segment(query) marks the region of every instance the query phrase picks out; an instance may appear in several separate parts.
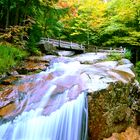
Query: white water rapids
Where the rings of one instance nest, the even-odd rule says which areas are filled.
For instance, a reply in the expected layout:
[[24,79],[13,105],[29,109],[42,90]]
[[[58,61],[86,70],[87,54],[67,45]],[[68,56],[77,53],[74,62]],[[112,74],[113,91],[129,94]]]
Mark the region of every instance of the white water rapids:
[[[58,74],[52,81],[46,82],[49,86],[45,92],[42,96],[41,100],[36,105],[38,106],[33,109],[28,110],[30,109],[25,108],[21,115],[17,116],[14,120],[3,124],[0,127],[0,140],[86,140],[87,138],[87,116],[88,118],[87,109],[87,103],[86,94],[84,91],[80,93],[77,93],[77,97],[73,99],[67,100],[67,102],[63,102],[63,104],[54,111],[53,111],[47,115],[42,114],[43,110],[54,92],[58,88],[56,83],[57,81],[59,85],[61,83],[60,82],[65,84],[65,80],[64,80],[68,75],[72,76],[76,74],[78,77],[78,71],[77,67],[79,66],[79,63],[71,62],[70,64],[66,64],[62,63],[60,65],[56,64],[50,69],[45,72],[43,72],[39,74],[34,82],[44,80],[42,75],[52,73],[58,72]],[[64,90],[61,97],[65,97],[65,99],[69,98],[70,96],[70,92],[74,91],[75,93],[78,86],[76,85],[68,85],[69,89]],[[42,92],[42,89],[37,89],[37,88],[41,86],[39,84],[34,88],[38,91],[32,90],[35,92]],[[28,101],[28,102],[29,106],[33,105]],[[59,96],[58,94],[58,99],[55,100],[59,101]],[[73,82],[74,84],[74,81],[70,81]],[[67,80],[66,83],[67,85]],[[53,84],[50,83],[52,82]],[[31,92],[33,91],[28,91]]]

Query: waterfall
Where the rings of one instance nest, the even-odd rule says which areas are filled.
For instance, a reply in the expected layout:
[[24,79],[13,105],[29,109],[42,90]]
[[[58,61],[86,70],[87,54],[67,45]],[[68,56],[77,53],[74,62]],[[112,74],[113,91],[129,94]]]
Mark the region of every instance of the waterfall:
[[[0,128],[0,140],[86,140],[87,138],[87,119],[88,121],[87,100],[86,93],[83,91],[77,94],[77,95],[78,96],[73,99],[68,100],[61,105],[61,106],[56,104],[57,108],[54,112],[54,110],[50,113],[46,115],[43,115],[43,110],[46,106],[46,103],[48,103],[53,93],[57,88],[56,81],[60,81],[58,79],[74,73],[74,69],[69,71],[71,72],[69,74],[68,71],[64,72],[65,69],[66,71],[66,65],[70,65],[68,64],[62,64],[63,68],[57,65],[58,68],[54,67],[51,70],[47,71],[47,74],[52,72],[52,70],[54,74],[54,70],[61,71],[63,70],[62,75],[59,72],[59,75],[50,82],[55,83],[53,84],[49,84],[49,86],[47,90],[37,105],[38,106],[34,109],[29,109],[31,110],[25,109],[22,113],[22,114],[17,116],[14,120],[1,125]],[[64,90],[60,95],[57,95],[57,99],[55,100],[59,100],[59,98],[68,98],[71,91],[72,92],[73,90],[74,94],[78,88],[78,86],[77,85],[73,85],[68,89]],[[41,79],[37,78],[36,80],[38,81]],[[68,66],[69,70],[70,66]],[[40,76],[42,75],[41,73]],[[29,106],[31,105],[30,103]]]

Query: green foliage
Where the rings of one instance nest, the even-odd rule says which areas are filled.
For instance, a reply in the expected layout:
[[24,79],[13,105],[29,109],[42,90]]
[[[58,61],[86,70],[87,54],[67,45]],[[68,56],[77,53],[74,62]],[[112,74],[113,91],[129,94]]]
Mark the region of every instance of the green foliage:
[[139,60],[136,64],[135,69],[137,78],[140,83],[140,62]]
[[[41,0],[0,0],[0,23],[1,23],[0,27],[4,28],[12,25],[24,25],[27,23],[23,22],[28,18],[32,19],[37,23],[31,28],[33,29],[29,32],[30,36],[27,45],[27,49],[32,53],[38,54],[39,52],[35,45],[39,40],[39,39],[43,34],[43,37],[58,38],[76,42],[84,44],[97,45],[95,46],[120,47],[120,46],[127,47],[136,47],[140,46],[140,0],[125,0],[125,4],[123,0],[111,0],[106,3],[100,0],[81,0],[83,1],[75,0],[70,0],[72,1],[66,0],[53,0],[49,1]],[[19,38],[14,37],[12,35],[14,43],[20,42]]]
[[111,52],[110,55],[109,54],[106,60],[107,61],[116,61],[121,60],[123,56],[121,55],[120,54],[120,53]]
[[124,55],[125,58],[130,60],[132,58],[132,54],[130,50],[126,50],[125,54]]
[[[37,15],[35,16],[35,20],[36,19],[39,26],[42,31],[43,36],[46,37],[57,38],[61,36],[63,31],[63,24],[60,20],[60,18],[64,18],[62,17],[68,12],[68,8],[60,8],[51,1],[52,2],[41,1],[41,5],[38,11],[37,10]],[[56,2],[55,0],[54,2]]]
[[0,0],[0,21],[1,25],[0,26],[8,28],[6,27],[9,27],[11,25],[16,25],[23,24],[23,21],[27,19],[27,17],[35,17],[36,13],[36,9],[40,6],[40,1],[38,0]]
[[[85,44],[90,44],[98,46],[117,47],[123,46],[124,47],[130,47],[134,46],[135,47],[140,46],[140,14],[140,1],[138,0],[126,0],[124,4],[124,0],[112,0],[105,3],[103,1],[97,0],[91,1],[93,0],[87,0],[86,2],[84,1],[79,1],[76,3],[71,4],[76,10],[77,14],[63,17],[62,23],[64,24],[63,32],[62,36],[64,35],[67,40],[72,40]],[[68,4],[70,2],[66,0]]]
[[40,54],[40,53],[37,47],[37,42],[39,42],[41,37],[42,37],[42,33],[40,27],[36,24],[34,24],[31,29],[29,35],[29,39],[26,45],[27,50],[32,54],[36,54],[36,55]]
[[14,47],[10,45],[4,44],[0,44],[0,74],[7,72],[9,69],[17,65],[19,61],[20,62],[26,55],[27,57],[27,53],[24,51],[20,49]]

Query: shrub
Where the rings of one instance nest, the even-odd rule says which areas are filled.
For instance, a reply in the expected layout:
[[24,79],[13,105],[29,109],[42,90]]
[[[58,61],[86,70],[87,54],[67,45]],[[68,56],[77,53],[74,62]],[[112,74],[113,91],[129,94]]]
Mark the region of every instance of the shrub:
[[39,42],[42,35],[42,33],[40,27],[36,24],[35,23],[32,27],[32,29],[30,31],[29,35],[29,39],[26,45],[27,50],[32,54],[39,55],[40,53],[39,54],[39,49],[38,49],[36,44]]
[[124,55],[125,58],[130,60],[132,56],[132,54],[130,50],[126,50],[125,54]]
[[0,74],[2,74],[6,72],[11,68],[15,66],[19,62],[26,56],[27,56],[27,53],[24,51],[18,48],[15,48],[15,47],[8,44],[0,44]]
[[135,66],[136,75],[139,82],[140,82],[140,61],[138,61]]
[[112,53],[108,55],[107,60],[108,61],[114,61],[121,60],[122,59],[122,55],[119,53],[112,52]]

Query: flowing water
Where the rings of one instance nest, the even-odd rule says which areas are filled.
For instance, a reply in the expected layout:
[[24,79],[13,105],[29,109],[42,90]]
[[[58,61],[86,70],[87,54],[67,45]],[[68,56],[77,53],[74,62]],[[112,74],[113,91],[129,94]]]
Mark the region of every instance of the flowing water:
[[0,126],[0,140],[87,140],[87,122],[88,118],[87,109],[87,104],[86,93],[84,89],[83,90],[83,85],[81,77],[80,67],[80,63],[76,62],[64,62],[66,63],[60,62],[62,63],[55,63],[47,70],[36,75],[28,76],[24,79],[20,80],[15,86],[15,91],[21,97],[15,102],[16,108],[10,115],[12,116],[16,112],[18,112],[16,117],[11,121],[4,123]]

